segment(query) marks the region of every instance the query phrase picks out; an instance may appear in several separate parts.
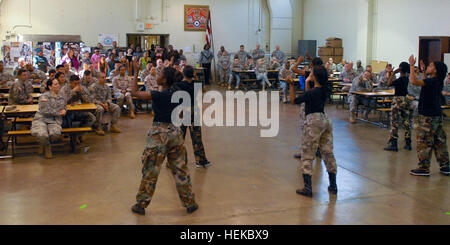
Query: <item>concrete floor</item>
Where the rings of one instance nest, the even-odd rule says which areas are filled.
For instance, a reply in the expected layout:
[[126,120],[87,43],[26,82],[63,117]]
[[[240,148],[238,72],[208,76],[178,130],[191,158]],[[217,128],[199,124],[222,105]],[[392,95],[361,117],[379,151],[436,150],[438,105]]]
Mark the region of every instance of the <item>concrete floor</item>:
[[[214,165],[207,169],[196,169],[192,161],[193,154],[190,136],[186,142],[190,161],[189,167],[193,181],[193,186],[200,209],[192,215],[186,214],[179,201],[171,174],[166,168],[162,168],[155,195],[146,216],[137,216],[130,212],[141,177],[140,156],[144,148],[146,131],[150,128],[152,117],[148,114],[138,114],[136,121],[124,117],[120,122],[121,134],[102,137],[91,134],[86,138],[91,147],[88,154],[70,154],[65,151],[55,152],[53,160],[46,160],[35,154],[24,154],[13,160],[0,160],[0,224],[274,224],[450,224],[450,216],[445,213],[450,211],[450,178],[439,174],[438,165],[433,158],[430,178],[409,176],[409,169],[416,167],[417,159],[416,153],[402,150],[397,153],[390,153],[382,150],[388,139],[388,130],[361,123],[350,125],[347,121],[348,111],[331,105],[327,107],[328,114],[333,119],[335,155],[338,163],[338,196],[328,195],[328,178],[323,164],[315,164],[313,180],[314,198],[310,199],[296,194],[295,190],[303,185],[299,170],[299,162],[292,157],[298,148],[298,106],[280,104],[280,132],[276,138],[259,138],[260,129],[255,127],[223,127],[203,128],[203,137],[208,158]],[[446,131],[450,132],[447,122]],[[404,144],[401,138],[400,147]],[[86,208],[80,209],[86,203]]]

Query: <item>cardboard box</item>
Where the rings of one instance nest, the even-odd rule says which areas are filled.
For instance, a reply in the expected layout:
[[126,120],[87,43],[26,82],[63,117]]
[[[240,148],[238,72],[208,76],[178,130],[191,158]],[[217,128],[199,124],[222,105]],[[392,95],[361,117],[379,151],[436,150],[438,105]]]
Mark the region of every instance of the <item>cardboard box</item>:
[[334,51],[333,48],[327,47],[319,47],[318,50],[318,55],[321,56],[332,56]]
[[331,37],[333,38],[328,38],[326,41],[326,46],[329,47],[338,48],[342,47],[342,39],[338,38],[337,38]]
[[336,56],[343,56],[343,48],[333,48],[333,55]]

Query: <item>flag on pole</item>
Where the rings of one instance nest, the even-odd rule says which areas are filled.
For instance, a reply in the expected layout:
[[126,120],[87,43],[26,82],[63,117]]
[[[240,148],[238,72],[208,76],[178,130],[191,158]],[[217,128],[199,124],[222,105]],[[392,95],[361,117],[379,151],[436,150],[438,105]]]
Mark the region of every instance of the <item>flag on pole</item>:
[[208,17],[206,31],[206,40],[207,44],[211,47],[212,39],[211,20],[211,15],[209,10],[208,12]]

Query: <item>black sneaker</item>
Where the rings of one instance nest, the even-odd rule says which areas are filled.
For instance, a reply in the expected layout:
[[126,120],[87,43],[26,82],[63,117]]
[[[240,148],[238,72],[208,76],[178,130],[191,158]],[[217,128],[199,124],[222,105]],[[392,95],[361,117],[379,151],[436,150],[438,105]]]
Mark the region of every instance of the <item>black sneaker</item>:
[[440,173],[446,176],[450,176],[450,167],[448,166],[446,167],[441,167],[440,169]]
[[427,169],[419,167],[419,168],[411,170],[410,173],[411,175],[420,176],[430,176],[430,174],[429,169]]
[[294,158],[299,159],[301,159],[301,153],[297,153],[299,154],[295,154],[294,157]]
[[145,215],[145,210],[140,204],[136,203],[136,204],[132,206],[131,211],[134,213],[141,215]]
[[194,212],[198,209],[198,205],[196,204],[193,205],[189,207],[187,207],[187,213],[190,214]]
[[203,167],[206,168],[212,165],[213,164],[208,161],[199,161],[201,162],[196,162],[195,164],[197,168]]

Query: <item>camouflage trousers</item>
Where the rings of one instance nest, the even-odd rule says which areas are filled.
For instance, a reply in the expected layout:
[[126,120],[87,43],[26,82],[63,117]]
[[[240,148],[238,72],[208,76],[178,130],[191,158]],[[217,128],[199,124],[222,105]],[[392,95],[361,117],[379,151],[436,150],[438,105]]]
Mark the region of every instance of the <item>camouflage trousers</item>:
[[300,114],[299,112],[300,122],[299,129],[301,137],[300,138],[300,146],[302,146],[303,138],[304,137],[303,134],[304,126],[306,121],[305,116],[305,103],[301,103],[303,104],[300,104]]
[[130,111],[134,111],[134,105],[132,100],[132,96],[130,92],[125,93],[125,96],[124,94],[120,92],[116,92],[115,94],[114,92],[114,97],[117,99],[117,103],[122,110],[122,108],[124,104],[125,103],[128,107]]
[[362,105],[366,106],[366,112],[367,114],[371,112],[370,111],[376,108],[376,100],[372,98],[366,98],[362,96],[358,96],[353,94],[349,96],[349,102],[350,112],[356,112],[357,108],[357,106],[360,104],[364,104]]
[[[191,136],[193,148],[194,150],[195,160],[196,162],[207,161],[207,160],[204,148],[202,141],[202,136],[201,127],[199,126],[189,126],[189,131]],[[185,139],[187,131],[188,126],[181,126],[181,128],[183,135],[183,139]]]
[[109,113],[111,114],[111,122],[113,125],[117,123],[120,117],[121,111],[120,107],[116,104],[112,103],[109,103],[109,111],[107,112],[105,112],[105,109],[100,105],[95,105],[97,106],[96,115],[96,119],[95,126],[99,128],[100,124],[105,123],[103,117],[105,113]]
[[302,166],[302,170],[303,174],[312,175],[312,165],[314,160],[316,156],[316,152],[319,147],[321,155],[324,161],[328,173],[337,173],[337,167],[336,162],[333,151],[333,142],[332,125],[331,121],[326,114],[322,113],[313,113],[306,116],[306,121],[303,130],[302,159],[301,158]]
[[398,139],[398,130],[401,123],[405,131],[405,139],[411,139],[411,135],[412,131],[410,122],[412,113],[411,108],[410,100],[405,96],[397,96],[393,98],[392,107],[391,118],[391,122],[390,139]]
[[449,166],[449,155],[447,147],[446,138],[446,133],[443,128],[443,116],[435,117],[430,117],[419,115],[418,120],[418,125],[416,129],[417,135],[417,150],[419,161],[419,166],[425,168],[429,168],[433,149],[435,152],[435,156],[441,167]]
[[165,159],[167,158],[167,164],[175,179],[176,187],[180,199],[184,207],[189,207],[195,204],[195,199],[194,194],[192,191],[191,179],[187,165],[186,154],[182,132],[180,128],[176,127],[169,123],[164,123],[154,122],[152,128],[148,131],[147,138],[147,144],[142,156],[142,162],[143,166],[142,171],[142,179],[136,198],[137,202],[145,208],[149,205],[153,196],[161,167]]
[[60,121],[56,120],[52,120],[44,118],[40,118],[42,119],[33,120],[31,128],[31,135],[35,137],[40,145],[45,146],[49,145],[51,141],[56,141],[61,135],[62,130],[61,123]]

